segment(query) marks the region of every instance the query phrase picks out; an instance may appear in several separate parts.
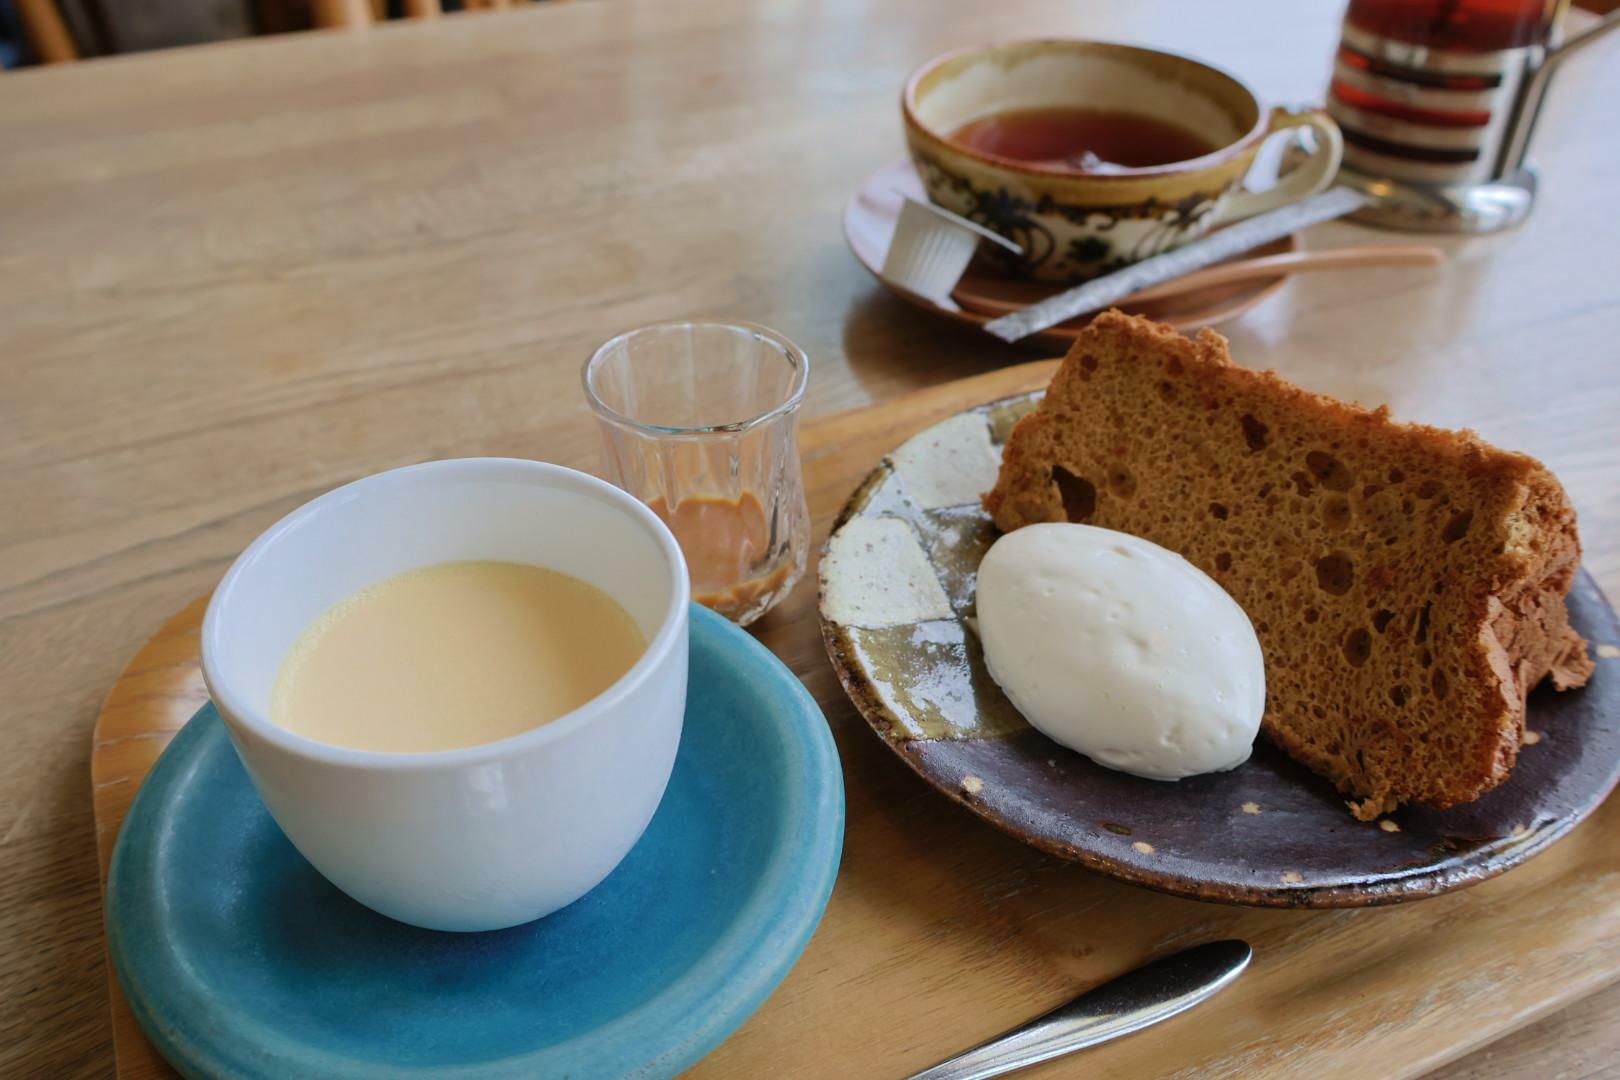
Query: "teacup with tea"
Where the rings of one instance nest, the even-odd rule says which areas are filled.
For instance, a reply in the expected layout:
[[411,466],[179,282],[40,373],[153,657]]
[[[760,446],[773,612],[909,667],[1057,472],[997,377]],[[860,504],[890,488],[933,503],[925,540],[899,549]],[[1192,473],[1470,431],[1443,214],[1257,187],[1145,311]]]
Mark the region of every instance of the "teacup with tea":
[[[905,86],[902,105],[910,155],[933,202],[993,229],[1022,247],[1022,254],[986,252],[1014,275],[1064,283],[1085,280],[1188,242],[1215,227],[1307,197],[1326,186],[1337,171],[1342,145],[1337,126],[1322,110],[1264,110],[1254,93],[1227,73],[1182,56],[1130,46],[1075,40],[1042,40],[1009,43],[948,54],[919,68]],[[1250,191],[1243,186],[1262,144],[1277,131],[1311,128],[1315,142],[1301,162],[1266,190]]]

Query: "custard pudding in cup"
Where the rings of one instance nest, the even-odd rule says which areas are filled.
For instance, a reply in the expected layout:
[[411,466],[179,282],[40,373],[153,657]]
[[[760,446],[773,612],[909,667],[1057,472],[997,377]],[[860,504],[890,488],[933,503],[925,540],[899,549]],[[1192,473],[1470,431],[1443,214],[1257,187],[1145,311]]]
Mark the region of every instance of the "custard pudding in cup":
[[[532,461],[488,458],[439,461],[381,473],[338,488],[294,511],[254,541],[230,568],[207,607],[200,650],[205,681],[248,774],[277,824],[311,864],[353,899],[400,921],[440,931],[488,930],[528,922],[573,902],[609,875],[640,838],[663,797],[680,739],[686,695],[689,581],[683,556],[667,526],[641,502],[608,483],[570,469]],[[524,655],[547,647],[571,650],[560,673],[554,656]],[[555,622],[560,611],[581,624],[573,634]],[[594,637],[611,656],[591,656]]]

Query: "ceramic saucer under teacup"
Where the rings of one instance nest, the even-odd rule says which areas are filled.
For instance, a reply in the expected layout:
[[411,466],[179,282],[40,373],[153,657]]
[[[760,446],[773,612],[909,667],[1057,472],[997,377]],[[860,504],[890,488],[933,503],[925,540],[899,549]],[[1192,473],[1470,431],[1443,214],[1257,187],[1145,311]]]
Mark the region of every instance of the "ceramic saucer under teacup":
[[[1011,279],[977,259],[970,265],[950,299],[936,302],[894,287],[882,278],[881,271],[905,198],[928,199],[921,180],[910,161],[897,161],[869,176],[845,207],[844,229],[847,242],[860,263],[896,295],[917,306],[963,323],[980,326],[1005,312],[1004,304],[1027,306],[1061,291],[1063,286]],[[1224,322],[1248,311],[1282,287],[1287,275],[1280,273],[1272,277],[1215,286],[1143,303],[1122,302],[1118,308],[1187,330]],[[1085,315],[1024,339],[1048,351],[1055,346],[1066,350],[1091,318]],[[1297,239],[1291,236],[1243,253],[1244,259],[1296,251]]]

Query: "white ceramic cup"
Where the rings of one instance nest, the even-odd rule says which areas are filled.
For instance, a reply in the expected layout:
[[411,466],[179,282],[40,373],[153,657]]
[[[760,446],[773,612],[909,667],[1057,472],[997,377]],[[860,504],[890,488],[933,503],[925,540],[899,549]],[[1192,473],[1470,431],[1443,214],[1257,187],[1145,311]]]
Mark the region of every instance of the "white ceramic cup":
[[[288,515],[254,541],[229,569],[210,602],[201,634],[203,676],[242,762],[271,814],[294,845],[321,873],[354,899],[400,921],[437,930],[488,930],[524,923],[568,905],[605,879],[640,838],[665,792],[681,734],[687,677],[689,587],[685,563],[670,531],[641,502],[603,481],[560,466],[524,460],[488,458],[438,461],[377,474],[329,492]],[[500,560],[546,566],[602,587],[634,617],[650,643],[644,655],[606,692],[549,724],[491,743],[429,753],[371,752],[323,744],[277,726],[269,717],[270,694],[284,655],[314,618],[358,589],[417,567],[459,560]]]

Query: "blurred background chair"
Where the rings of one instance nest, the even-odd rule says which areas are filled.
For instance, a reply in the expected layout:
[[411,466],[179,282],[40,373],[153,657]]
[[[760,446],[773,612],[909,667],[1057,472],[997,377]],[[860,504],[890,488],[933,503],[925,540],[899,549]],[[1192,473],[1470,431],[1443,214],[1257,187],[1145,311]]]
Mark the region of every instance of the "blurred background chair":
[[[264,34],[332,27],[362,27],[393,18],[428,19],[460,11],[504,9],[530,0],[0,0],[0,66],[13,67],[21,63],[54,63],[110,53],[133,52]],[[1620,7],[1620,0],[1574,0],[1574,6],[1603,15]]]
[[13,67],[23,63],[56,63],[105,54],[133,52],[251,36],[330,27],[361,27],[391,19],[430,19],[452,12],[503,9],[525,0],[0,0],[0,66]]
[[54,0],[16,0],[16,12],[29,55],[42,63],[58,63],[77,59],[80,55],[73,36]]

